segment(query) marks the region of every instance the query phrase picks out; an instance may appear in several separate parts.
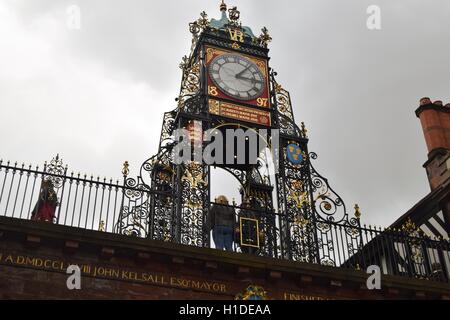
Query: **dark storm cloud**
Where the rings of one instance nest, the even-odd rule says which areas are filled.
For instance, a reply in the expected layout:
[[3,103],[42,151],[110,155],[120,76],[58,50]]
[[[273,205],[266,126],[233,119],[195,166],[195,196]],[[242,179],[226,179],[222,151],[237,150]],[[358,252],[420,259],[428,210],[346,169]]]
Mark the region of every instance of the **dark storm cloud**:
[[[271,45],[271,66],[279,73],[278,80],[291,94],[298,122],[305,121],[310,131],[310,149],[320,154],[315,167],[327,177],[349,207],[358,202],[368,223],[386,225],[394,220],[428,192],[426,174],[421,166],[426,159],[426,149],[419,123],[413,113],[423,95],[449,102],[450,3],[445,0],[424,1],[414,0],[389,1],[341,0],[277,1],[247,0],[228,3],[239,7],[243,24],[251,26],[256,35],[266,25],[274,39]],[[41,163],[59,151],[72,168],[90,173],[118,177],[122,160],[129,160],[136,172],[141,162],[156,152],[163,113],[174,108],[181,75],[178,65],[182,56],[188,53],[191,41],[187,26],[203,9],[212,17],[219,17],[218,1],[108,1],[104,0],[68,1],[41,0],[37,1],[7,1],[0,5],[0,59],[0,106],[2,113],[0,124],[1,157]],[[66,9],[71,4],[79,5],[82,15],[82,30],[70,31],[65,27]],[[377,32],[366,29],[367,7],[373,4],[381,7],[382,29]],[[213,185],[215,194],[227,191],[217,183]]]

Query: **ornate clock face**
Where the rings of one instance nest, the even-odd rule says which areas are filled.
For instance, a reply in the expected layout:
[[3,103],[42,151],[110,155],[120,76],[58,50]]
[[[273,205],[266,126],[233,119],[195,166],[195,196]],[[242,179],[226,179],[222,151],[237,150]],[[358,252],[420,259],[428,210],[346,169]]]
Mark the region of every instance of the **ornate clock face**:
[[234,98],[241,100],[253,100],[259,97],[263,93],[265,86],[265,79],[263,74],[255,63],[243,56],[235,54],[224,54],[215,58],[211,63],[209,67],[209,73],[212,80],[218,88],[219,88],[226,94]]

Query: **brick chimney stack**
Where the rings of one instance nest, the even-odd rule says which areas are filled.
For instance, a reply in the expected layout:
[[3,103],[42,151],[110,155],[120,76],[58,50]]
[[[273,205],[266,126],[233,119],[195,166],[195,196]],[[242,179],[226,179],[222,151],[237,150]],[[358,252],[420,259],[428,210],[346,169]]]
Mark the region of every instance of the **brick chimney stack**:
[[416,111],[416,115],[420,118],[426,141],[429,153],[432,154],[435,150],[444,149],[450,150],[450,104],[443,106],[442,101],[435,101],[433,104],[429,98],[422,98],[420,101],[420,106]]
[[443,105],[442,101],[435,101],[434,103],[428,98],[422,98],[420,101],[420,107],[416,110],[416,114],[420,119],[428,149],[428,160],[424,165],[427,171],[429,181],[431,189],[434,190],[439,187],[443,183],[450,178],[450,104]]
[[443,105],[442,101],[435,101],[434,103],[428,98],[422,98],[420,101],[420,107],[416,110],[416,114],[420,119],[424,134],[428,150],[428,159],[424,165],[432,191],[443,188],[447,195],[440,204],[446,223],[447,232],[450,233],[450,104]]

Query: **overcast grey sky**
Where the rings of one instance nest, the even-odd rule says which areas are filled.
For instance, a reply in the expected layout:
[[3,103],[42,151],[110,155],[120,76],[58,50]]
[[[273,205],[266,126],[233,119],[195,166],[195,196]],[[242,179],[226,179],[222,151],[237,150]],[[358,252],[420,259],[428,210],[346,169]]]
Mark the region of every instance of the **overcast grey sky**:
[[[315,168],[326,176],[350,209],[356,201],[362,208],[364,222],[379,225],[391,223],[430,191],[422,165],[428,156],[420,125],[414,113],[421,96],[450,103],[450,2],[446,0],[298,0],[233,0],[226,3],[238,6],[243,24],[252,27],[255,34],[266,25],[274,39],[270,45],[271,65],[278,73],[278,80],[291,94],[297,121],[306,123],[310,133],[310,150],[319,153]],[[91,0],[0,0],[0,158],[40,165],[58,152],[71,169],[84,173],[119,178],[123,161],[128,160],[135,175],[142,162],[156,152],[163,113],[173,109],[180,84],[181,74],[178,66],[182,56],[188,54],[191,42],[187,24],[197,18],[203,9],[212,17],[219,17],[218,0],[135,0],[131,1]],[[367,7],[374,4],[381,8],[381,30],[371,31],[366,28]],[[81,30],[67,29],[67,8],[77,4],[81,10]],[[233,180],[219,175],[213,183],[213,195],[238,186]]]

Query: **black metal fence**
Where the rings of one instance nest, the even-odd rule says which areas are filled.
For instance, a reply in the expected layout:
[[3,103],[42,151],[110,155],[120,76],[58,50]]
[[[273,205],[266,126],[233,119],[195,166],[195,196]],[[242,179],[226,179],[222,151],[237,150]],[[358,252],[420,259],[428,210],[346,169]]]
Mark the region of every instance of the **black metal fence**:
[[45,164],[42,170],[36,167],[6,163],[0,162],[0,216],[24,219],[33,219],[32,214],[38,204],[42,191],[42,183],[46,180],[50,180],[57,199],[56,209],[51,222],[62,225],[92,230],[108,232],[114,232],[114,228],[122,208],[131,200],[124,196],[125,192],[142,191],[131,188],[126,188],[117,180],[103,178],[71,173],[67,173],[67,167],[58,166]]
[[[383,274],[386,274],[433,280],[443,282],[449,282],[450,276],[450,242],[446,239],[431,238],[422,233],[417,228],[411,229],[406,228],[394,230],[371,227],[363,227],[345,226],[331,222],[321,223],[317,229],[320,244],[319,248],[326,248],[320,252],[320,257],[327,257],[330,265],[365,270],[370,266],[379,266]],[[322,244],[328,242],[328,246]]]
[[[443,282],[450,282],[450,242],[446,239],[433,239],[418,232],[417,229],[385,230],[378,228],[336,223],[331,221],[291,219],[282,214],[261,209],[235,206],[236,220],[233,230],[233,251],[282,259],[288,259],[337,267],[365,270],[368,266],[377,265],[386,274],[426,279]],[[36,207],[42,196],[43,181],[49,181],[56,197],[55,206],[51,222],[56,224],[111,233],[119,233],[118,222],[123,217],[122,213],[130,208],[142,207],[153,196],[162,194],[161,191],[146,190],[125,186],[125,182],[97,178],[68,172],[57,157],[49,164],[45,164],[42,170],[35,167],[0,162],[0,216],[33,220],[36,214]],[[149,208],[149,213],[129,222],[149,231],[156,214]],[[129,194],[140,194],[134,198]],[[213,248],[215,244],[211,239],[210,243]],[[205,228],[205,232],[210,233],[209,228]],[[152,232],[146,232],[151,238]],[[206,223],[206,218],[201,223]],[[129,235],[142,236],[138,234]]]
[[[241,212],[245,212],[244,216],[249,216],[258,222],[257,235],[259,237],[260,249],[250,246],[252,254],[268,256],[324,265],[359,270],[366,270],[370,266],[378,266],[383,274],[393,275],[444,282],[449,282],[450,276],[450,242],[446,239],[441,239],[427,236],[415,227],[396,229],[385,229],[368,226],[352,225],[320,220],[312,221],[294,219],[290,220],[281,213],[267,212],[253,208],[245,208],[233,205],[237,218],[236,224],[234,250],[238,252],[249,252],[240,245],[241,238],[239,234]],[[244,237],[248,237],[249,231]]]

